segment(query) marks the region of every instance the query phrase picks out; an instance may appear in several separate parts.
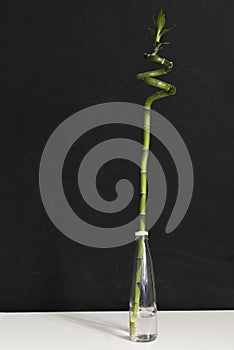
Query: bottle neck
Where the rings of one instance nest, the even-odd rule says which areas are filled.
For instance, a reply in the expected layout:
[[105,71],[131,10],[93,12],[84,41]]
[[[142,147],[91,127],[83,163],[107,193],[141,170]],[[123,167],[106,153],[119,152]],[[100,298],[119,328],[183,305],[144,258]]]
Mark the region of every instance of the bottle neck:
[[145,242],[143,241],[148,241],[148,232],[146,231],[137,231],[139,232],[135,232],[135,240]]
[[148,242],[148,235],[143,235],[145,236],[139,236],[135,237],[135,241]]

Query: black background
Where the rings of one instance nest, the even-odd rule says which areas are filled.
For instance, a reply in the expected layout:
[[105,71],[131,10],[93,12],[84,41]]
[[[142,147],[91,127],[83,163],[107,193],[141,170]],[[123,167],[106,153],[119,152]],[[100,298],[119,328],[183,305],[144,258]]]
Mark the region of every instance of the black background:
[[[181,225],[170,235],[164,234],[164,229],[176,192],[175,172],[165,154],[165,161],[171,186],[166,209],[162,217],[151,231],[150,244],[155,265],[158,305],[159,309],[225,309],[234,307],[234,258],[233,217],[234,201],[233,133],[234,121],[233,114],[234,52],[232,36],[234,1],[179,0],[163,1],[124,0],[29,1],[1,2],[0,20],[1,64],[1,126],[0,237],[0,311],[90,310],[122,310],[128,308],[129,283],[131,278],[131,266],[134,244],[112,249],[97,249],[83,246],[68,239],[53,226],[44,210],[39,193],[38,176],[40,158],[46,142],[55,128],[72,114],[86,107],[104,102],[121,101],[141,104],[151,89],[135,80],[136,73],[151,69],[151,65],[142,58],[143,52],[151,50],[151,37],[145,28],[151,25],[151,16],[163,6],[170,26],[176,23],[176,29],[167,36],[172,44],[164,49],[162,54],[175,62],[175,68],[165,79],[177,86],[177,96],[159,101],[154,108],[172,122],[182,136],[190,152],[194,167],[195,177],[194,197],[189,210]],[[113,188],[111,181],[114,169],[121,168],[138,188],[137,168],[114,163],[99,172],[106,181],[98,180],[100,189],[106,199]],[[68,176],[73,163],[71,159],[64,177],[68,194],[73,195],[73,180]],[[164,150],[153,140],[152,149],[158,157],[164,158]],[[140,140],[139,131],[129,130],[125,133]],[[84,143],[99,140],[96,133]],[[131,208],[137,212],[137,197]],[[102,135],[110,131],[102,129]],[[113,133],[125,132],[117,129]]]

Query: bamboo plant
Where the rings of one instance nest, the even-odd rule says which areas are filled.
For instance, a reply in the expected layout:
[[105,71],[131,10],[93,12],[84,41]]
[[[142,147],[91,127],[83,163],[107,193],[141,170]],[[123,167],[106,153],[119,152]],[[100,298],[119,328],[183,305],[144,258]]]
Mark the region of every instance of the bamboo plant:
[[[153,28],[147,28],[154,38],[153,43],[153,49],[151,53],[144,53],[144,58],[154,63],[160,64],[164,67],[160,69],[137,74],[136,79],[145,83],[146,84],[160,89],[148,96],[144,103],[143,147],[140,168],[140,192],[139,215],[140,219],[139,226],[139,230],[143,232],[147,231],[146,218],[147,182],[147,173],[150,144],[150,131],[151,111],[152,105],[155,101],[165,97],[175,95],[177,89],[172,84],[160,80],[155,77],[167,74],[173,69],[173,63],[165,58],[160,56],[159,51],[170,42],[163,42],[162,37],[174,28],[173,27],[165,28],[165,15],[162,9],[161,9],[158,14],[157,18],[153,15]],[[138,241],[137,253],[138,263],[136,270],[135,283],[135,292],[133,312],[132,316],[130,318],[130,333],[134,334],[136,325],[134,324],[138,313],[140,297],[140,286],[142,270],[142,266],[141,262],[145,237],[143,234]]]

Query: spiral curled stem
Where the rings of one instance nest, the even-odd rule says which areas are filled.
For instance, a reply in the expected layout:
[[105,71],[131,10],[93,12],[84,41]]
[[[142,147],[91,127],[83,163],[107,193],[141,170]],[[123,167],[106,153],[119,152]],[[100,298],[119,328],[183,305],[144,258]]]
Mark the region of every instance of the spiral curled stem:
[[[160,89],[146,98],[144,105],[143,147],[141,160],[140,181],[140,199],[139,212],[140,220],[139,227],[140,231],[146,231],[146,211],[147,189],[147,173],[150,142],[150,133],[151,111],[152,104],[157,100],[174,95],[176,94],[176,87],[168,83],[155,78],[156,77],[167,74],[173,69],[173,63],[165,58],[159,57],[158,52],[162,44],[156,40],[155,43],[155,48],[151,54],[144,53],[144,57],[150,61],[156,63],[161,64],[163,68],[156,70],[146,72],[137,74],[136,79],[149,85]],[[136,331],[135,319],[137,316],[139,309],[141,281],[142,267],[142,261],[145,237],[143,236],[138,238],[137,255],[137,263],[135,281],[135,288],[133,308],[133,312],[130,318],[130,334],[134,335]],[[156,34],[156,39],[160,38],[160,28],[158,28],[158,32]],[[165,15],[162,13],[165,20]]]
[[151,53],[153,54],[146,54],[143,56],[153,62],[162,64],[165,67],[161,69],[138,74],[137,79],[147,84],[157,88],[160,88],[161,90],[154,93],[147,97],[144,104],[144,124],[143,145],[141,163],[140,186],[140,230],[145,232],[146,228],[146,211],[147,189],[147,169],[149,152],[150,142],[150,132],[151,110],[152,105],[156,100],[176,94],[176,88],[172,85],[166,82],[154,78],[161,75],[169,73],[173,67],[173,63],[164,58],[159,57],[157,54]]

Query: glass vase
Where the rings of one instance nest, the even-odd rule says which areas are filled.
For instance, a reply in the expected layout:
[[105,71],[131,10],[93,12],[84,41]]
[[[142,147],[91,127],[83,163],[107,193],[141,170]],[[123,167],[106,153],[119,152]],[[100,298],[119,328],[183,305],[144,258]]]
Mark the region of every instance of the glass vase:
[[130,332],[130,340],[137,342],[148,342],[157,339],[157,313],[156,298],[154,276],[153,266],[148,239],[148,232],[141,231],[136,233],[136,239],[135,241],[136,249],[133,268],[133,275],[131,289],[129,310]]

